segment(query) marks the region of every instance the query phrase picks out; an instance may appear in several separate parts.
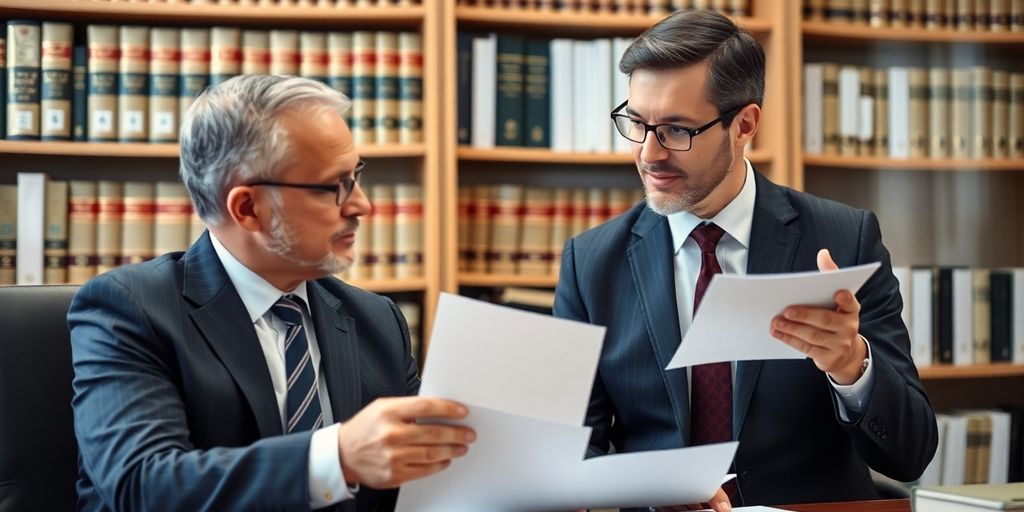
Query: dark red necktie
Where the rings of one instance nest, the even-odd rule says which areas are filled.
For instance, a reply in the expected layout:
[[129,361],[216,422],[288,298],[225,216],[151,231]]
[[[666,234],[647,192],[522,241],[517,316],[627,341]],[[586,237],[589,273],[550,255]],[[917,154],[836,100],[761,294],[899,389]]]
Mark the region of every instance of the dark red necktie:
[[[731,361],[693,366],[691,370],[691,428],[690,445],[696,445],[724,442],[732,440],[732,390]],[[694,229],[690,235],[697,243],[701,250],[701,265],[694,293],[694,305],[693,310],[695,315],[713,275],[722,272],[715,253],[718,244],[724,234],[723,228],[711,223],[705,223]],[[735,481],[730,481],[724,488],[735,507],[738,495]]]

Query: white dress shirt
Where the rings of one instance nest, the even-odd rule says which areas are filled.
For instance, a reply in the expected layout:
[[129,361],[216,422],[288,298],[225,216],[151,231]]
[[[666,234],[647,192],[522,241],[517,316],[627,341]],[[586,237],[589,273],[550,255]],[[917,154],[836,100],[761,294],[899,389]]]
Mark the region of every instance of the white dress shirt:
[[[716,215],[710,219],[702,219],[689,212],[680,212],[667,216],[675,250],[674,265],[675,289],[680,331],[684,337],[691,324],[693,313],[694,292],[701,265],[701,251],[695,240],[689,236],[693,229],[705,221],[714,223],[726,231],[716,248],[716,256],[723,273],[745,274],[747,270],[749,247],[756,194],[756,185],[753,168],[748,160],[744,159],[746,171],[744,184],[738,195]],[[838,402],[841,419],[849,422],[848,409],[859,413],[873,386],[873,376],[869,345],[868,352],[869,365],[861,378],[851,385],[843,386],[828,378],[840,398]],[[733,381],[735,385],[736,361],[732,369]],[[690,367],[685,371],[690,379]],[[765,325],[765,332],[771,326]]]
[[[253,323],[271,378],[281,418],[283,432],[287,432],[287,381],[285,355],[285,337],[287,329],[286,323],[271,311],[271,307],[284,295],[294,295],[300,297],[309,308],[306,283],[302,282],[291,292],[278,289],[236,259],[211,232],[211,242],[232,284],[238,293]],[[321,357],[312,320],[308,308],[303,314],[303,325],[308,342],[311,364],[315,371],[324,427],[313,432],[309,450],[309,487],[310,507],[314,509],[329,506],[346,499],[352,498],[353,494],[346,484],[340,465],[338,431],[341,424],[333,424],[333,414],[320,364]]]

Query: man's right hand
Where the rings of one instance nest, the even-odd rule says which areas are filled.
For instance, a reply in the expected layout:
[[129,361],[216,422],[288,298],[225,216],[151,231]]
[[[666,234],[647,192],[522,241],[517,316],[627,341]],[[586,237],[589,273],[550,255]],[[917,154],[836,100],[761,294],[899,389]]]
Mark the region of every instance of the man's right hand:
[[339,455],[344,476],[349,486],[356,483],[380,489],[393,488],[405,482],[431,475],[447,467],[452,459],[464,455],[477,435],[471,428],[457,426],[416,424],[416,420],[424,418],[439,418],[462,419],[469,413],[463,405],[443,399],[424,397],[379,398],[360,411],[348,421],[339,426]]

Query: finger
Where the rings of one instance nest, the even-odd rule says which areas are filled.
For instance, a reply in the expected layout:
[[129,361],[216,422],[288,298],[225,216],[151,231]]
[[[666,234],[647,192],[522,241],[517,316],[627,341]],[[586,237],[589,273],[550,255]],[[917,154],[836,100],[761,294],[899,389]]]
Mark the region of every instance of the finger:
[[401,465],[428,465],[451,460],[463,456],[468,452],[468,448],[464,445],[457,445],[410,446],[398,449],[395,452],[393,463]]
[[731,503],[727,494],[723,488],[719,488],[715,494],[708,502],[709,507],[716,512],[727,512],[731,511]]
[[468,413],[468,409],[459,403],[434,397],[404,397],[390,400],[387,405],[392,413],[397,414],[399,418],[409,421],[427,417],[459,419],[464,418]]
[[792,323],[805,325],[831,333],[844,334],[856,330],[857,317],[854,313],[840,312],[820,308],[796,306],[791,306],[785,310],[783,316],[775,318]]
[[450,444],[463,444],[472,443],[477,438],[474,430],[468,427],[439,424],[426,424],[403,423],[391,426],[384,439],[385,443],[393,446],[400,445],[427,445]]
[[839,268],[833,260],[828,249],[821,249],[817,254],[817,264],[820,271],[833,271]]
[[859,302],[856,298],[855,295],[848,290],[841,290],[835,294],[835,299],[837,306],[837,310],[842,313],[853,314],[859,314],[861,308]]
[[772,324],[773,329],[792,336],[812,345],[828,349],[838,346],[838,336],[833,332],[829,331],[807,324],[781,319],[777,317]]
[[445,469],[452,463],[449,459],[448,461],[426,464],[410,464],[405,467],[399,484],[410,481],[426,477],[439,472]]

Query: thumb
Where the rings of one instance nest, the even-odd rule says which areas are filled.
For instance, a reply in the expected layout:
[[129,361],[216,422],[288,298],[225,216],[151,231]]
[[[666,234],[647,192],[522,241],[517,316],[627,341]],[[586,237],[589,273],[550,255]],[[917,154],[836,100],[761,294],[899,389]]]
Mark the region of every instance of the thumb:
[[820,271],[831,271],[840,269],[838,266],[833,260],[828,249],[821,249],[817,254],[817,265]]

